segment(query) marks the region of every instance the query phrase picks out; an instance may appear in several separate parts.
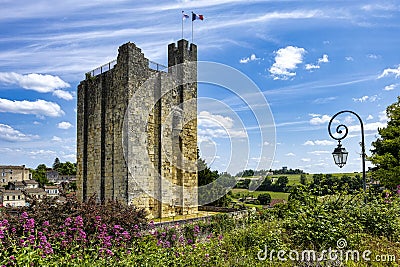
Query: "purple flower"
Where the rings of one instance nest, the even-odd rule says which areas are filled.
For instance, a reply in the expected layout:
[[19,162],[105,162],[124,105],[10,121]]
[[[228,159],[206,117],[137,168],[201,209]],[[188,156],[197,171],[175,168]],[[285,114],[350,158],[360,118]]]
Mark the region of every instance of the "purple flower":
[[221,235],[223,234],[219,235],[218,239],[221,240],[223,239],[223,235]]
[[65,219],[65,225],[67,226],[71,225],[72,219],[69,217]]
[[8,258],[13,261],[15,260],[15,255],[14,257],[13,255]]
[[49,222],[50,221],[44,221],[43,224],[44,227],[48,227],[50,225]]
[[23,212],[21,215],[22,220],[23,219],[27,219],[28,217],[28,216],[27,212]]
[[188,244],[192,244],[193,242],[193,240],[192,239],[188,239],[187,242]]
[[205,254],[205,257],[208,258],[209,258],[209,254]]
[[77,216],[75,219],[75,226],[79,227],[83,227],[83,218],[81,216]]
[[164,243],[164,247],[170,248],[171,246],[169,241],[167,241]]
[[101,216],[97,216],[95,217],[96,221],[101,221]]
[[139,226],[138,225],[134,225],[134,229],[137,230],[139,229]]

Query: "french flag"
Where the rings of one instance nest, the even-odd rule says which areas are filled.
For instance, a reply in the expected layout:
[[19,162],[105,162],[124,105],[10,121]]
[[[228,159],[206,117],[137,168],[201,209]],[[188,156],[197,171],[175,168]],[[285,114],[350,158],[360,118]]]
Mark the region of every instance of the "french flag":
[[203,20],[204,20],[204,19],[203,15],[198,15],[192,12],[192,21],[197,20],[195,19]]
[[182,11],[182,19],[185,20],[189,18],[189,14],[188,16],[185,12],[184,14],[184,11]]

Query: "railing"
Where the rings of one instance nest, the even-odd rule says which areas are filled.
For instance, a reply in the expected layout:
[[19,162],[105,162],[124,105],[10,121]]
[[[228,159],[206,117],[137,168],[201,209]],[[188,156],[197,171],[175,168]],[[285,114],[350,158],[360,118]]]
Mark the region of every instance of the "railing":
[[114,60],[109,62],[89,72],[86,74],[90,74],[92,78],[93,77],[96,76],[110,70],[111,69],[117,64],[117,60],[116,59]]
[[[94,77],[110,70],[117,64],[117,60],[115,59],[87,73],[88,75],[89,73],[91,77]],[[153,70],[167,72],[167,67],[161,64],[149,60],[149,68]]]
[[149,60],[149,68],[154,70],[159,71],[167,72],[167,67],[161,64]]

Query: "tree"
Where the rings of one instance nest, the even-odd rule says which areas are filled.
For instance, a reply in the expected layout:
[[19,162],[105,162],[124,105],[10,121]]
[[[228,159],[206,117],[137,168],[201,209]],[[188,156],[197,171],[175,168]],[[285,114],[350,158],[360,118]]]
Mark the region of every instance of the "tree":
[[289,181],[288,177],[286,176],[280,176],[277,181],[276,184],[276,185],[280,191],[285,191],[288,183]]
[[300,177],[300,184],[305,185],[306,185],[307,181],[307,179],[306,174],[301,174]]
[[76,165],[68,161],[64,163],[60,163],[58,170],[59,174],[64,175],[76,175]]
[[58,157],[56,157],[52,166],[53,170],[54,170],[58,171],[59,167],[60,169],[61,163]]
[[271,198],[270,194],[266,193],[261,193],[263,194],[258,195],[257,199],[260,203],[262,205],[266,205],[270,204],[271,200]]
[[249,177],[254,176],[254,170],[250,169],[246,170],[245,169],[242,175],[242,177]]
[[400,183],[400,107],[400,95],[396,102],[386,108],[386,113],[388,120],[386,127],[377,129],[380,136],[372,143],[373,149],[371,149],[372,155],[369,159],[376,167],[373,170],[372,174],[375,180],[379,180],[381,184],[392,190],[396,188]]
[[[227,173],[223,173],[219,175],[217,170],[213,171],[208,167],[206,161],[199,157],[199,150],[198,152],[198,160],[197,164],[198,170],[198,187],[209,185],[205,188],[199,189],[198,196],[199,202],[204,203],[209,203],[206,205],[217,206],[227,206],[230,202],[230,198],[226,195],[228,192],[227,188],[231,188],[236,182],[234,178]],[[215,201],[215,196],[223,196],[216,200]]]
[[47,168],[45,164],[39,164],[35,170],[33,170],[32,175],[33,179],[37,181],[38,182],[40,187],[42,187],[48,183],[48,180],[46,176],[46,170]]

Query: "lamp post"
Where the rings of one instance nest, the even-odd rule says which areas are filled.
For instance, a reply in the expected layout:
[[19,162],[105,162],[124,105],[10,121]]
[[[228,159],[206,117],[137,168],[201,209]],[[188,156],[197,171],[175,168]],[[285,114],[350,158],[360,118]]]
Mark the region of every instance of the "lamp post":
[[342,123],[336,127],[336,133],[342,136],[336,137],[331,133],[331,125],[334,119],[339,115],[345,113],[350,113],[356,116],[360,122],[361,128],[361,143],[360,143],[362,151],[361,153],[362,159],[362,171],[363,187],[364,193],[366,190],[366,184],[365,161],[365,157],[366,159],[365,151],[364,130],[364,126],[362,121],[360,117],[357,113],[348,110],[344,110],[337,113],[332,117],[329,123],[328,128],[329,135],[334,139],[338,141],[338,146],[334,150],[332,154],[336,165],[337,165],[341,168],[346,164],[348,153],[344,147],[342,147],[341,142],[348,134],[348,127]]

